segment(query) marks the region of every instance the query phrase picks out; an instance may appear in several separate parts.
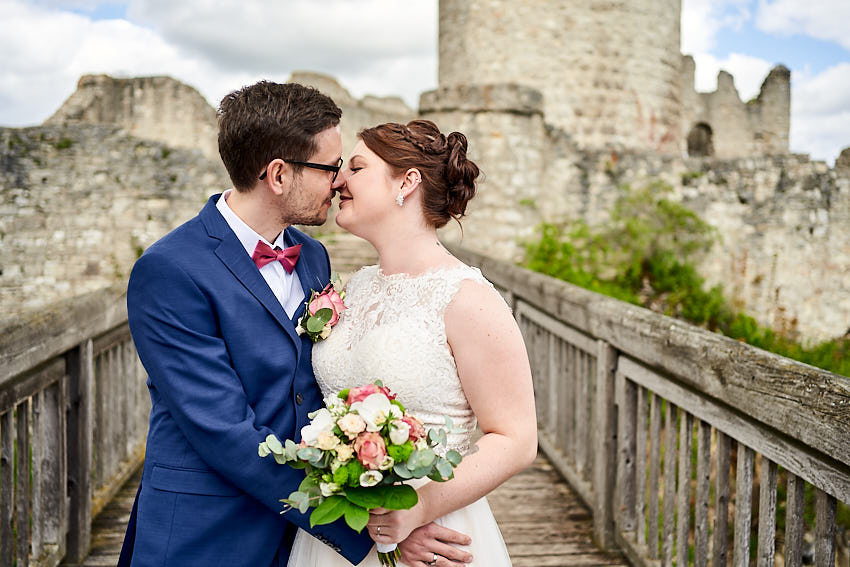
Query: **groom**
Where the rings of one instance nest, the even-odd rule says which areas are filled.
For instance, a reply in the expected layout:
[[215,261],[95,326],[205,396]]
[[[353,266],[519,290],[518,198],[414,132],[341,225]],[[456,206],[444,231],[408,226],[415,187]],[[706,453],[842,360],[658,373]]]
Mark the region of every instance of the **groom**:
[[[294,331],[311,290],[321,290],[330,280],[330,262],[323,245],[290,225],[319,225],[325,222],[341,160],[340,110],[331,99],[310,87],[262,82],[228,94],[219,107],[219,151],[235,188],[211,197],[199,215],[153,244],[135,264],[128,286],[129,327],[146,372],[152,403],[143,476],[119,565],[145,566],[286,566],[296,526],[303,528],[357,565],[374,545],[365,532],[357,534],[340,522],[310,529],[308,516],[292,510],[281,516],[281,499],[297,489],[304,473],[258,457],[257,445],[269,435],[296,439],[310,412],[322,406],[322,396],[311,371],[311,342]],[[436,553],[467,561],[466,554],[445,543],[466,543],[467,537],[432,524],[416,530],[402,547],[407,558],[429,560]]]

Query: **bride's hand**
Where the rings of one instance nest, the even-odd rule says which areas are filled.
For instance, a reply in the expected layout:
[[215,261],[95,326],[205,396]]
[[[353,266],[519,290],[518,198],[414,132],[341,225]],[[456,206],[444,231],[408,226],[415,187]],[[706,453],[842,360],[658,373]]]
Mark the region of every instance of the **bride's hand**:
[[411,532],[425,523],[420,512],[421,508],[417,505],[410,509],[393,511],[380,508],[370,510],[370,517],[367,527],[370,535],[375,542],[385,544],[398,543],[406,539]]

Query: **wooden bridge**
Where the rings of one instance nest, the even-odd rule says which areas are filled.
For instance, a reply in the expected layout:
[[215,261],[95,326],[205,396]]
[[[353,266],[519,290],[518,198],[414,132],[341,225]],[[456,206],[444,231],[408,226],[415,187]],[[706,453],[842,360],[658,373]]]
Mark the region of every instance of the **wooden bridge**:
[[[533,369],[540,430],[540,457],[528,471],[510,481],[489,497],[516,566],[597,566],[629,564],[642,567],[723,566],[800,566],[810,558],[818,567],[848,566],[847,535],[838,518],[850,500],[850,380],[775,356],[674,320],[473,253],[457,251],[468,263],[479,266],[510,303],[525,337]],[[0,330],[0,566],[114,565],[137,481],[150,406],[142,370],[135,355],[126,322],[126,310],[121,290],[109,290],[58,304],[34,318],[15,320]]]

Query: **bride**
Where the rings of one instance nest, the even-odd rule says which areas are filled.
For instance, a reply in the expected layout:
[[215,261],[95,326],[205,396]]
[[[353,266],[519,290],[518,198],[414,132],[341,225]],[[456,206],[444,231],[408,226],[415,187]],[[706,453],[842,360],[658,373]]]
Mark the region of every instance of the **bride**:
[[[385,544],[400,542],[403,563],[412,567],[461,565],[445,557],[447,545],[428,539],[434,548],[427,549],[408,535],[433,522],[470,536],[472,544],[465,548],[478,566],[510,566],[510,558],[484,495],[532,463],[537,449],[535,412],[530,368],[521,334],[505,301],[477,269],[467,266],[450,254],[437,239],[436,229],[464,215],[468,201],[474,196],[478,167],[466,157],[466,136],[455,131],[446,138],[431,121],[416,120],[406,124],[387,123],[362,131],[347,166],[333,185],[341,200],[336,224],[371,243],[379,254],[379,265],[362,268],[347,283],[346,310],[328,338],[314,347],[312,357],[316,380],[325,395],[356,385],[382,380],[426,427],[441,427],[447,414],[462,432],[449,435],[448,447],[465,455],[452,481],[417,484],[419,503],[408,511],[373,510],[367,528],[374,541]],[[302,530],[296,539],[289,562],[290,567],[348,565],[347,561]],[[379,565],[375,550],[359,565]],[[484,435],[472,444],[476,421]]]

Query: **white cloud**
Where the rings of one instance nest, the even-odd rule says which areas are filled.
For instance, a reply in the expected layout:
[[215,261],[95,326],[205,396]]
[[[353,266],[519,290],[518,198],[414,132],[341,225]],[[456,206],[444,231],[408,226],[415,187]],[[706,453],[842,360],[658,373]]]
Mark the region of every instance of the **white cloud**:
[[743,24],[751,18],[749,7],[751,0],[682,0],[681,37],[682,53],[696,55],[708,52],[716,46],[716,37],[719,31],[724,28],[740,29]]
[[718,71],[724,70],[732,74],[736,88],[742,100],[746,101],[758,95],[762,84],[767,75],[774,64],[759,58],[732,52],[727,58],[720,60],[708,53],[703,53],[694,56],[696,65],[695,78],[696,89],[700,92],[710,92],[716,90]]
[[848,22],[850,22],[850,3],[846,0],[822,0],[807,2],[803,6],[800,0],[759,0],[755,22],[759,30],[784,35],[804,34],[818,39],[837,42],[845,48],[850,50],[850,34],[848,34]]
[[816,75],[812,75],[802,72],[792,75],[792,115],[790,139],[791,150],[795,152],[808,153],[818,159],[825,159],[831,164],[843,148],[850,146],[850,67],[850,63],[840,63]]
[[417,105],[420,92],[436,87],[436,0],[412,3],[402,12],[389,0],[310,2],[303,0],[270,3],[254,0],[217,2],[214,10],[206,0],[130,0],[127,20],[92,20],[86,16],[65,11],[70,8],[90,12],[97,7],[97,0],[0,0],[0,51],[5,55],[0,73],[0,124],[13,127],[41,123],[75,90],[79,76],[92,72],[121,76],[170,75],[198,89],[213,106],[229,91],[260,79],[285,81],[294,70],[310,70],[334,75],[354,96],[400,94],[412,107]]

